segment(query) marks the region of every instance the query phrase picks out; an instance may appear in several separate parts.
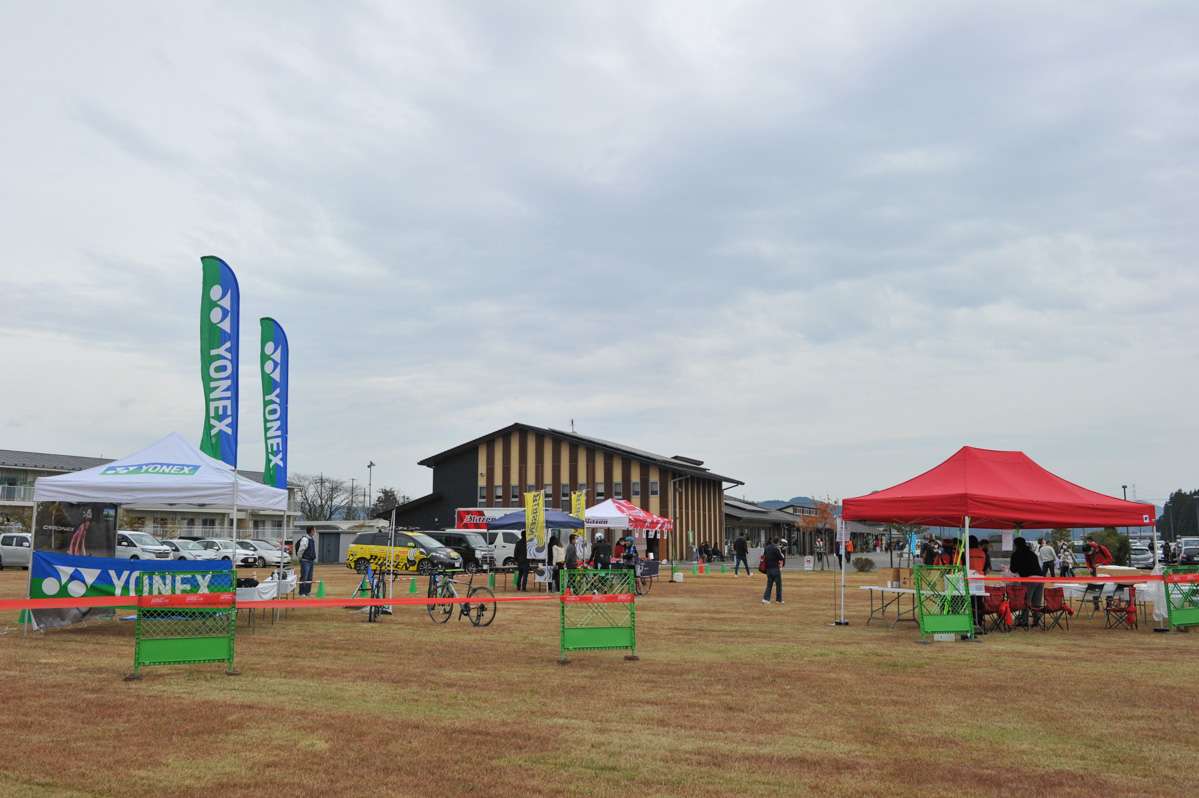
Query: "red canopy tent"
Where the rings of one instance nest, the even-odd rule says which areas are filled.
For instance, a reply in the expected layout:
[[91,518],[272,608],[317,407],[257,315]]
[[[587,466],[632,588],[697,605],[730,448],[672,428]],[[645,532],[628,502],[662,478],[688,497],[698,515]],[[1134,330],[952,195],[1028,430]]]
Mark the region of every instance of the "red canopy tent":
[[964,447],[946,461],[915,478],[873,494],[843,500],[842,519],[955,527],[1042,529],[1089,527],[1146,526],[1157,524],[1153,505],[1121,500],[1079,487],[1043,469],[1021,451],[999,451]]

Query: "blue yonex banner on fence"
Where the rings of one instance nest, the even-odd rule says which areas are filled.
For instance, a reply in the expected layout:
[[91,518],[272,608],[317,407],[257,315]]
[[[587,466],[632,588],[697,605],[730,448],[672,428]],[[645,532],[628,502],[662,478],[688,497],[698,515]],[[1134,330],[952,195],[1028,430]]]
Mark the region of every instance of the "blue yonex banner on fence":
[[[192,572],[201,567],[205,570],[225,570],[233,568],[229,561],[203,561],[135,560],[59,554],[35,550],[32,557],[29,598],[41,598],[134,596],[138,594],[138,573],[153,572],[150,582],[151,592],[165,594],[207,592],[207,586],[198,583],[196,576],[176,576],[175,572]],[[109,616],[114,612],[111,608],[60,609],[32,610],[32,618],[37,629],[72,624],[86,619]]]
[[237,280],[231,268],[221,258],[206,256],[201,259],[203,267],[203,290],[201,306],[201,359],[205,401],[205,422],[200,444],[201,451],[234,467],[237,463],[239,381],[239,330],[240,296]]
[[263,482],[268,485],[283,489],[287,487],[288,388],[289,366],[289,349],[285,332],[278,322],[270,318],[262,318],[260,322],[261,330],[260,362],[263,399],[263,412],[265,455]]

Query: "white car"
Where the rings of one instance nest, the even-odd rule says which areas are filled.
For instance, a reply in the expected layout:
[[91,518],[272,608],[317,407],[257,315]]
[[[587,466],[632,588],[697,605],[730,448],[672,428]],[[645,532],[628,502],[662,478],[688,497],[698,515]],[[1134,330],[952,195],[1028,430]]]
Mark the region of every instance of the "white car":
[[116,557],[130,560],[149,559],[169,559],[172,551],[154,536],[144,532],[125,530],[118,530],[117,536]]
[[217,560],[234,561],[235,567],[250,567],[257,566],[259,561],[258,553],[243,547],[239,541],[235,551],[233,542],[227,539],[205,538],[198,541],[200,545],[214,553]]
[[0,536],[0,569],[7,567],[21,567],[28,570],[30,566],[32,549],[31,536],[27,533],[5,533]]
[[188,540],[167,540],[162,542],[171,550],[170,558],[176,560],[214,561],[218,559],[217,553],[206,548],[196,541]]
[[238,541],[238,546],[256,552],[259,558],[258,567],[264,567],[268,565],[278,567],[284,565],[284,555],[281,549],[282,544],[278,542],[272,542],[258,539]]

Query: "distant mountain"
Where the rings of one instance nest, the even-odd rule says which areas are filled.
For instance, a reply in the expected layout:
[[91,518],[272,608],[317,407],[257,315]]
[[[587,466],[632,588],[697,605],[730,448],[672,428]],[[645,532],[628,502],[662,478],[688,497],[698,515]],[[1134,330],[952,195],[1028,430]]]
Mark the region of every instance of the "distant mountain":
[[797,505],[811,507],[815,506],[814,502],[810,497],[802,496],[797,496],[787,500],[772,500],[755,502],[761,506],[776,510],[788,505]]

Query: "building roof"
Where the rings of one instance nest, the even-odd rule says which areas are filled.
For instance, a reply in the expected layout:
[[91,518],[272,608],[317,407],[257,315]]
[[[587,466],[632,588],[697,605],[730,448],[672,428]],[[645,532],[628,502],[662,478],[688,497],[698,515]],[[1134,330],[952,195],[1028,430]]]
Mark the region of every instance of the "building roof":
[[[15,468],[36,471],[61,472],[77,472],[114,462],[114,458],[103,458],[10,450],[0,449],[0,468]],[[262,482],[264,474],[262,471],[252,471],[239,468],[236,473],[254,482]],[[289,480],[288,487],[299,487],[299,485]]]
[[775,523],[793,526],[797,523],[797,517],[793,514],[771,509],[755,503],[726,496],[724,500],[724,511],[725,515],[741,521],[754,521],[764,523]]
[[113,462],[113,458],[102,458],[42,453],[0,449],[0,467],[19,468],[59,472],[71,472],[80,471]]
[[465,451],[469,450],[488,440],[505,435],[512,431],[525,430],[634,459],[667,468],[676,473],[743,485],[741,481],[714,473],[703,467],[703,461],[677,455],[666,456],[645,451],[621,444],[565,431],[536,427],[518,422],[421,460],[417,463],[431,468],[441,461]]
[[434,492],[384,510],[376,514],[373,518],[387,520],[391,518],[393,511],[398,515],[423,506],[434,503],[442,499],[442,494],[439,492]]

